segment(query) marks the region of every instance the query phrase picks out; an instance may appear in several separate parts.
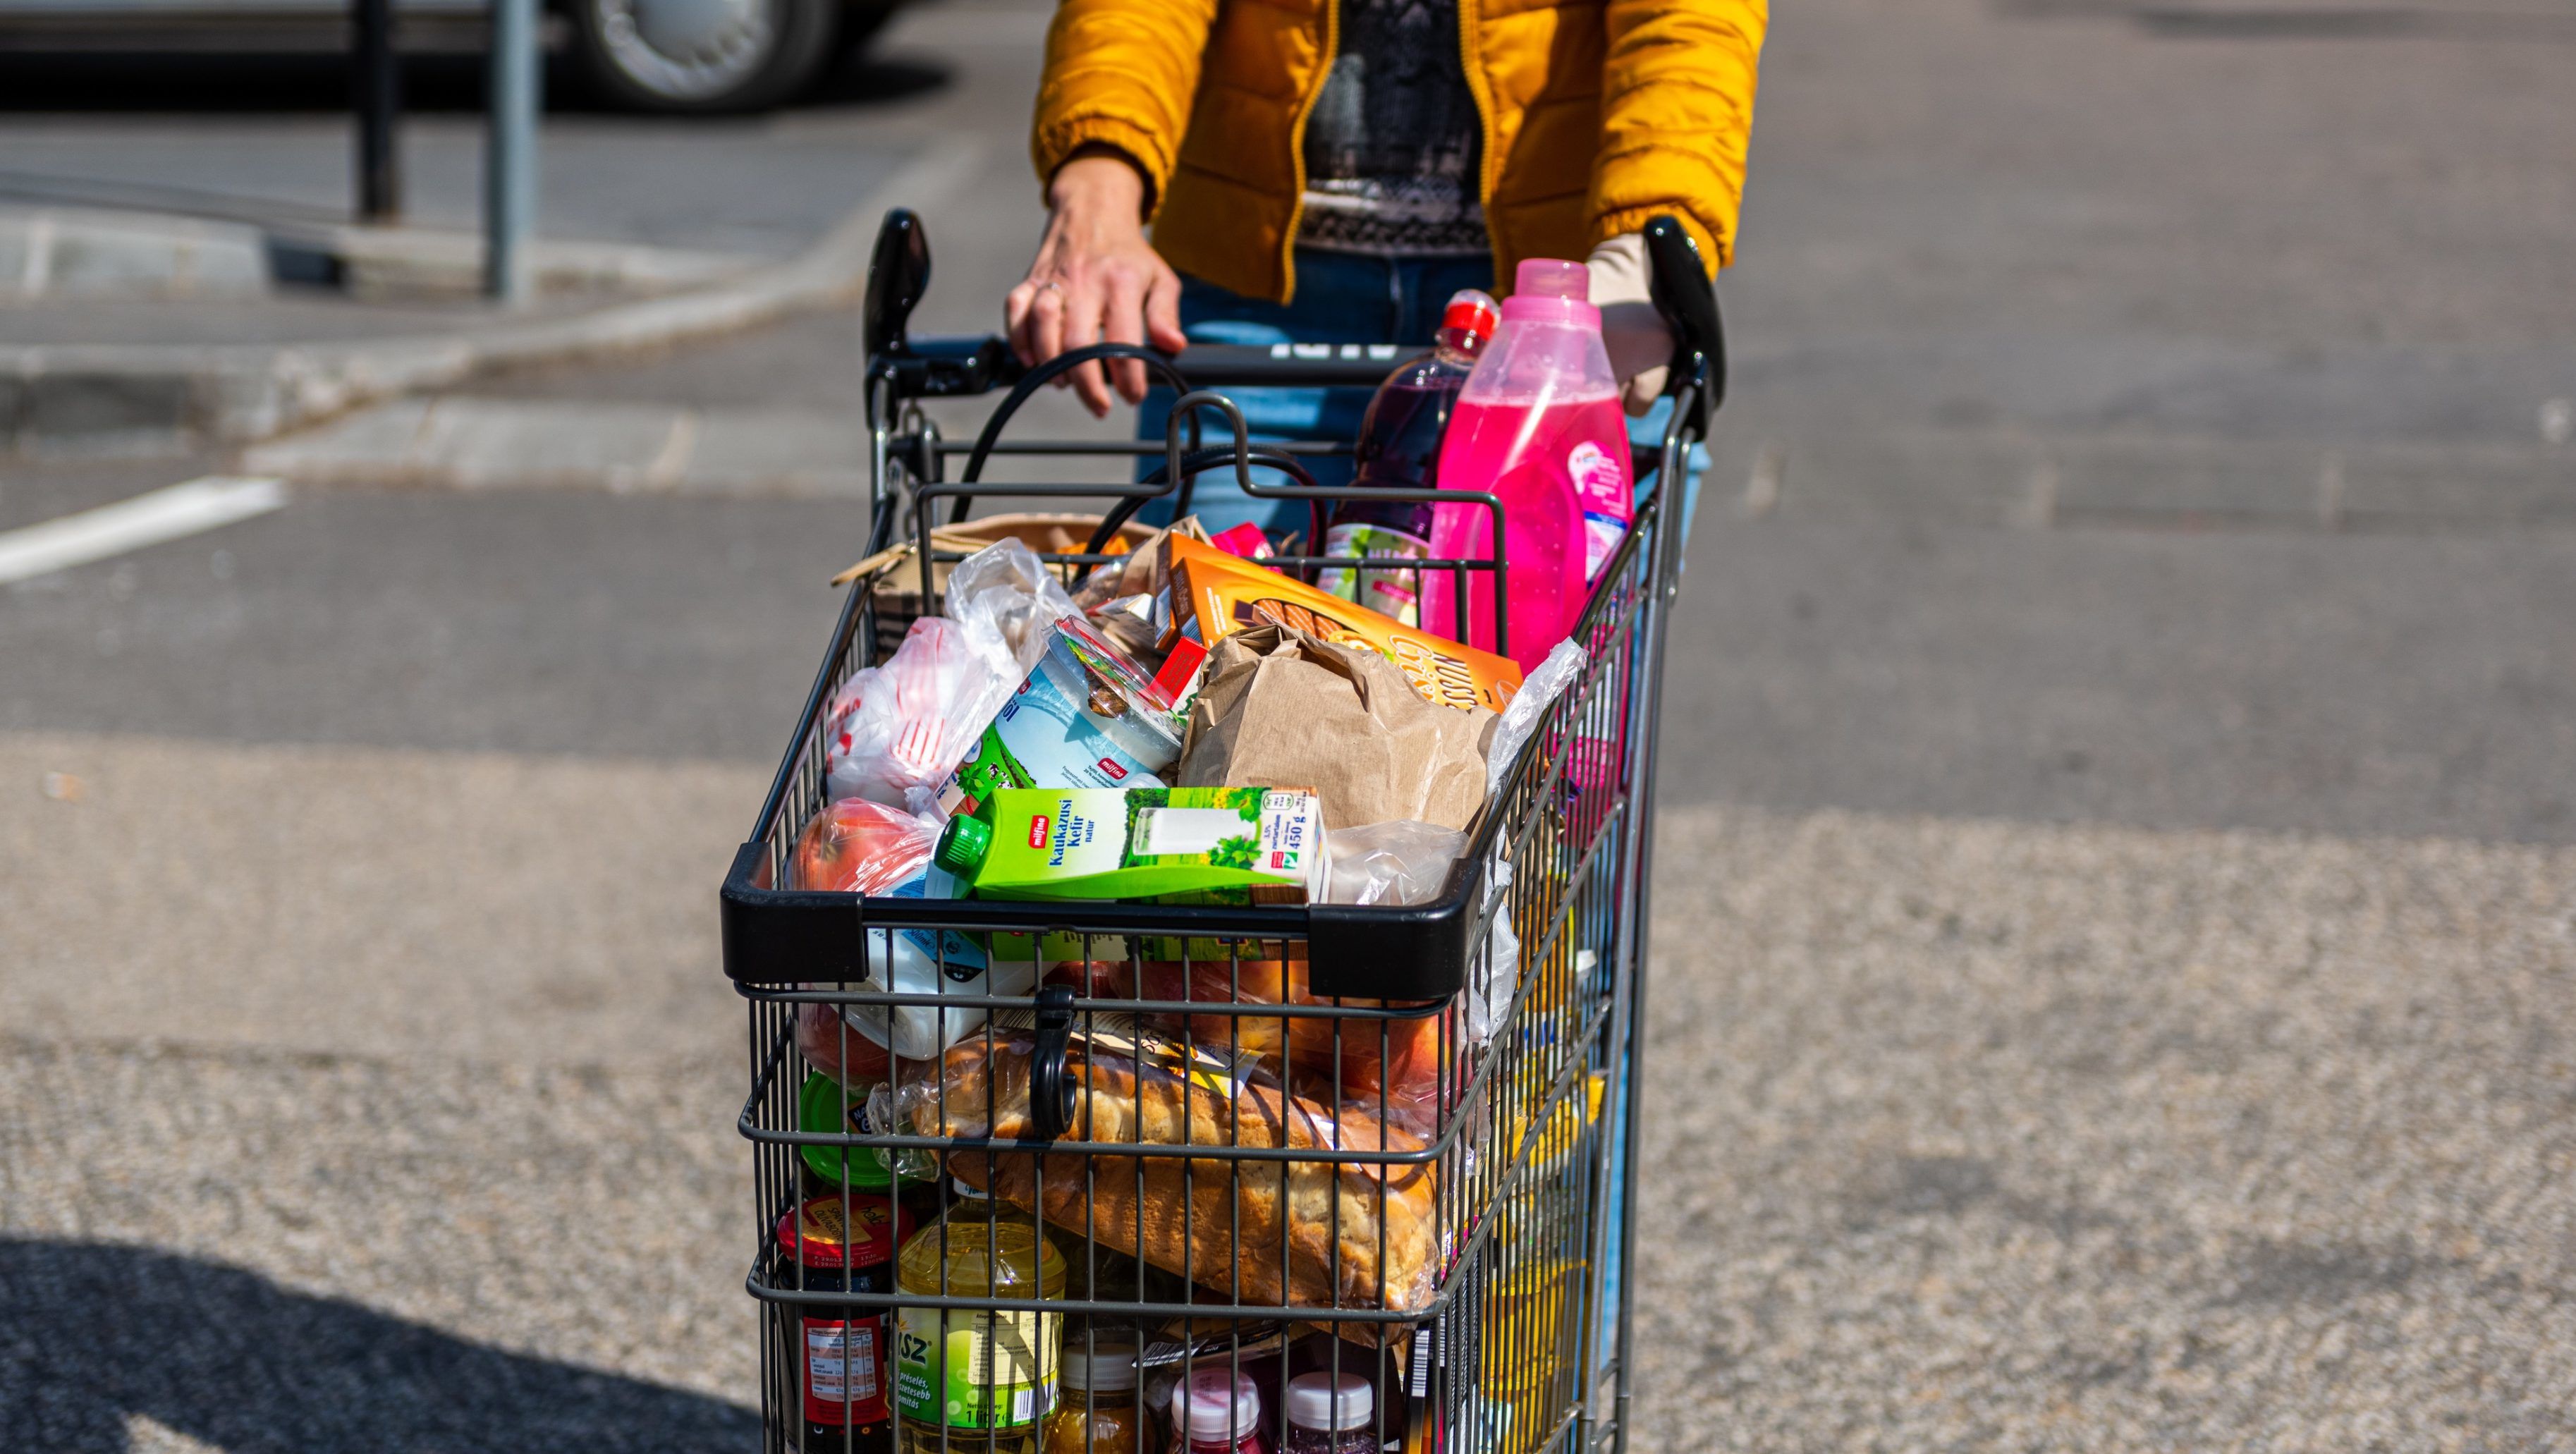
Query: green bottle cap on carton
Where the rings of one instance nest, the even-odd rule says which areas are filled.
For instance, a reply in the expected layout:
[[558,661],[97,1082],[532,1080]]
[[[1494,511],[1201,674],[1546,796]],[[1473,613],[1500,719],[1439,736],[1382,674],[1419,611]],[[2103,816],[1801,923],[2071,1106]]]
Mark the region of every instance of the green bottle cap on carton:
[[951,819],[942,833],[935,850],[935,861],[939,867],[958,878],[970,880],[984,861],[991,847],[993,828],[976,817],[962,815]]

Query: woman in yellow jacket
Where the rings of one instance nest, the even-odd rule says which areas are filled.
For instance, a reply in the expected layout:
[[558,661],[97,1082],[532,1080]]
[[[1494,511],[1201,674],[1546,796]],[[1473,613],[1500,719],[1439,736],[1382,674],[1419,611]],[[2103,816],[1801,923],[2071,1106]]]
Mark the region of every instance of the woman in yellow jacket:
[[[1767,0],[1062,0],[1050,29],[1032,139],[1050,215],[1028,277],[1008,294],[1005,317],[1016,352],[1031,364],[1088,343],[1337,341],[1429,343],[1446,297],[1458,287],[1495,288],[1526,257],[1589,258],[1614,368],[1627,382],[1632,413],[1652,402],[1671,343],[1648,301],[1640,228],[1655,214],[1680,218],[1714,268],[1731,260]],[[1366,391],[1273,391],[1246,404],[1256,430],[1272,435],[1351,438]],[[1079,370],[1072,383],[1094,414],[1147,395],[1141,366]],[[1237,518],[1293,524],[1246,499],[1225,500],[1202,477],[1199,512],[1219,528]]]

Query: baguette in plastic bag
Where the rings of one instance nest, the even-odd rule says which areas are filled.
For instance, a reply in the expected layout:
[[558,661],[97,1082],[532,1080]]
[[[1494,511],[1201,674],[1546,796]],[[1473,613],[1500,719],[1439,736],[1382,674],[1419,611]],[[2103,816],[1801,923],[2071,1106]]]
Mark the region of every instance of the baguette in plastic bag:
[[[1435,1175],[1431,1165],[1295,1161],[960,1150],[945,1156],[948,1172],[1064,1229],[1243,1301],[1294,1307],[1418,1309],[1428,1305],[1437,1277]],[[1060,1140],[1153,1145],[1410,1152],[1424,1149],[1422,1139],[1353,1109],[1340,1114],[1256,1080],[1251,1072],[1157,1039],[1096,1031],[1072,1036],[1065,1077],[1075,1087],[1072,1117]],[[936,1078],[901,1086],[896,1111],[919,1135],[1009,1140],[1031,1136],[1029,1089],[1035,1034],[1011,1028],[969,1037],[945,1052]],[[1379,1330],[1350,1323],[1343,1336],[1372,1342]]]

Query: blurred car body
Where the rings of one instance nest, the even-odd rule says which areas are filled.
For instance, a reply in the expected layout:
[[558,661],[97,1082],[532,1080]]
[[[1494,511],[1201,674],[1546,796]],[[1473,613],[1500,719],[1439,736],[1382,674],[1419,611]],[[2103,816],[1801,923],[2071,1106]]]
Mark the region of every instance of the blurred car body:
[[[548,48],[562,52],[607,98],[638,109],[676,113],[738,112],[775,106],[797,94],[831,62],[870,38],[905,0],[544,0]],[[271,54],[344,50],[349,46],[351,0],[0,0],[0,52],[130,51]],[[395,0],[397,45],[407,54],[479,53],[487,33],[487,0]]]

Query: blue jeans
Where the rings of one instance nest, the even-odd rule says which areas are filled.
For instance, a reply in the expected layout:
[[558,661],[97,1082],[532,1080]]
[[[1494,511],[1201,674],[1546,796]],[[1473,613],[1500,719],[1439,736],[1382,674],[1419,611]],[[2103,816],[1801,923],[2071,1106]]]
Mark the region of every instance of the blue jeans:
[[[1430,347],[1449,296],[1461,288],[1492,289],[1489,257],[1382,258],[1299,248],[1295,254],[1298,290],[1290,305],[1245,297],[1195,278],[1184,278],[1180,309],[1185,333],[1193,342],[1263,345],[1285,342],[1384,343]],[[1257,440],[1354,440],[1373,391],[1355,388],[1309,389],[1268,388],[1230,390]],[[1291,501],[1255,499],[1243,493],[1228,470],[1198,475],[1190,508],[1212,532],[1249,520],[1275,536],[1309,529],[1308,507]],[[1137,438],[1161,440],[1175,395],[1155,388],[1138,409]],[[1659,444],[1672,405],[1661,399],[1649,414],[1630,423],[1632,443]],[[1319,457],[1305,460],[1320,485],[1348,484],[1353,468],[1347,458]],[[1682,530],[1686,539],[1706,458],[1704,449],[1694,448],[1686,473]],[[1168,498],[1147,502],[1137,517],[1154,524],[1169,523],[1173,504]],[[1200,421],[1207,438],[1222,435],[1223,421],[1210,412]],[[1265,486],[1290,482],[1282,474],[1256,467],[1256,479]],[[1140,464],[1140,475],[1161,463],[1156,458]]]

